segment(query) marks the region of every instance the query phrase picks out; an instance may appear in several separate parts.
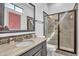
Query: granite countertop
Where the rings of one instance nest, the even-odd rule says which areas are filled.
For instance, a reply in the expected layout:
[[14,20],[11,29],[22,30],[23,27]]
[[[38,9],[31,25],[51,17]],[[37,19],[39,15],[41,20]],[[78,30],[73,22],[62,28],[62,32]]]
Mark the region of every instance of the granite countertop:
[[0,56],[18,56],[31,49],[42,42],[46,40],[47,39],[39,37],[37,38],[33,38],[29,39],[34,41],[34,44],[30,46],[18,47],[14,44],[13,43],[9,43],[1,45],[0,46]]

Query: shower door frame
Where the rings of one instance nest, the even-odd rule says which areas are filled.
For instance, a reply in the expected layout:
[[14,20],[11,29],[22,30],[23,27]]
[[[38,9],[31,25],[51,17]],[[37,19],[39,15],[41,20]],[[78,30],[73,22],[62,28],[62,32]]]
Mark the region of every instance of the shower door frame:
[[58,22],[60,19],[60,14],[67,12],[74,12],[74,52],[63,49],[60,48],[60,25],[58,25],[58,50],[59,50],[71,53],[76,54],[77,54],[77,17],[76,12],[78,11],[74,10],[69,10],[71,11],[67,11],[59,13],[58,14]]
[[75,54],[77,54],[77,9],[73,10],[70,10],[62,12],[51,14],[50,14],[47,16],[54,15],[58,14],[58,22],[60,19],[60,14],[67,12],[71,12],[74,11],[74,21],[75,19],[74,24],[74,52],[65,50],[66,49],[61,49],[60,46],[60,32],[59,34],[60,30],[59,32],[60,28],[59,26],[61,25],[58,25],[58,44],[56,45],[58,45],[57,49],[63,51]]
[[49,15],[44,11],[43,12],[43,34],[45,37],[45,17]]

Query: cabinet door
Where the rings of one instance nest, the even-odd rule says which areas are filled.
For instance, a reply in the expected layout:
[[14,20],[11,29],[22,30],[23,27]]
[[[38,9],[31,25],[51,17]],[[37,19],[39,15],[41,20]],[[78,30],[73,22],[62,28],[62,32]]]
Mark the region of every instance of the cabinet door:
[[40,50],[33,56],[41,56],[41,50]]
[[34,56],[35,54],[39,55],[38,54],[41,55],[39,54],[40,52],[37,54],[38,50],[39,52],[42,48],[42,43],[40,44],[35,47],[31,49],[27,52],[26,52],[20,56]]
[[46,42],[45,40],[42,44],[42,50],[41,55],[43,56],[47,56],[47,49]]

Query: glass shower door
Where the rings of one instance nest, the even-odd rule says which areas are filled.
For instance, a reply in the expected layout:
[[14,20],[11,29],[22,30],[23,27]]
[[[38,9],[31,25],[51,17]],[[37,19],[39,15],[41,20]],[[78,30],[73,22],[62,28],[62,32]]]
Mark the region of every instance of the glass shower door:
[[43,15],[44,19],[44,34],[47,39],[47,43],[51,45],[57,45],[58,43],[58,24],[57,26],[58,20],[58,14],[51,15],[47,15],[44,11],[43,13],[44,17]]
[[[68,11],[67,16],[66,14],[62,21],[59,25],[59,49],[66,51],[73,52],[74,54],[75,50],[75,39],[76,41],[75,37],[74,33],[75,35],[75,12],[73,11],[69,12]],[[60,21],[61,19],[65,13],[63,13],[59,15],[60,17]]]
[[48,37],[51,39],[48,40],[48,44],[55,45],[57,46],[58,42],[58,24],[57,26],[58,20],[58,14],[54,14],[54,15],[47,16],[49,17],[48,22]]

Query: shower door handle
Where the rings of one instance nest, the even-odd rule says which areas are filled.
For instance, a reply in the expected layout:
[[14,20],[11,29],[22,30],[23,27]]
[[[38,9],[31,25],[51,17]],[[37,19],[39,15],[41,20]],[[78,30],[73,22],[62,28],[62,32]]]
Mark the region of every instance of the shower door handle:
[[60,32],[62,31],[57,31]]

